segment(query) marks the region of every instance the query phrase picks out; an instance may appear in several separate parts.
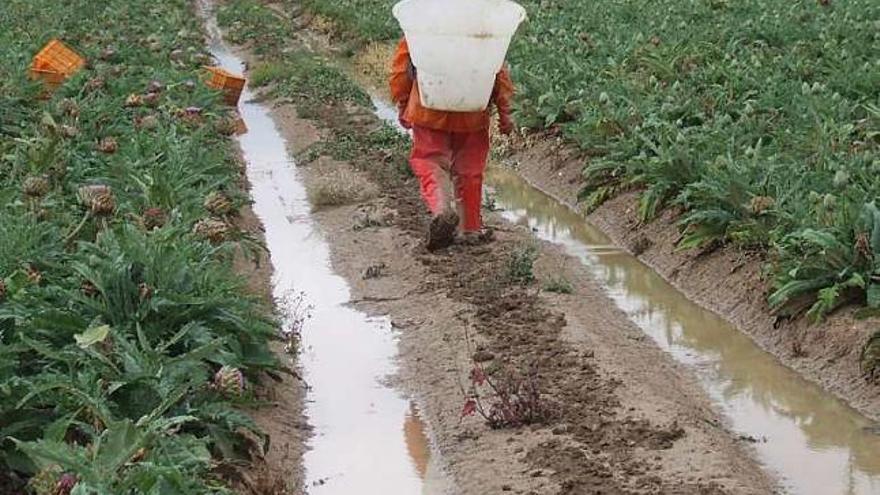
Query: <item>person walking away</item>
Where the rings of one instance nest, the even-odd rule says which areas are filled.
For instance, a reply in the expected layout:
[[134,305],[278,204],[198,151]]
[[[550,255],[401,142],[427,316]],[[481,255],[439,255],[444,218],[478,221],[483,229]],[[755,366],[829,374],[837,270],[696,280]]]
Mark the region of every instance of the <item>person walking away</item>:
[[[460,232],[465,242],[480,239],[482,228],[481,205],[483,179],[490,146],[490,114],[493,106],[497,109],[500,133],[511,134],[514,125],[509,111],[514,87],[506,64],[497,75],[489,105],[485,110],[470,112],[454,112],[429,109],[422,105],[417,80],[417,68],[413,66],[406,39],[402,38],[393,57],[390,84],[392,99],[398,108],[400,124],[405,128],[412,130],[412,148],[410,162],[413,171],[419,181],[421,196],[432,216],[427,237],[427,249],[434,250],[447,247],[454,242],[456,234]],[[449,191],[449,181],[453,190]]]

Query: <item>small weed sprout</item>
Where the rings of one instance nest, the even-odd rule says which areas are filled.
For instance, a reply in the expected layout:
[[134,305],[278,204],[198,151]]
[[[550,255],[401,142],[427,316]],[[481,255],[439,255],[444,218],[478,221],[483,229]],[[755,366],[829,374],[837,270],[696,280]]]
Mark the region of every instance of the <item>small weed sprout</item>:
[[475,362],[470,373],[470,385],[461,414],[461,419],[477,414],[481,416],[492,429],[520,427],[542,421],[546,416],[546,410],[542,401],[537,378],[534,373],[528,373],[525,377],[508,367],[502,368],[494,379],[489,376],[480,364]]
[[573,286],[569,280],[562,276],[555,276],[544,283],[544,291],[561,294],[572,294],[574,290]]
[[261,87],[273,83],[282,81],[291,77],[294,71],[290,66],[276,62],[265,62],[257,65],[250,71],[250,77],[249,81],[252,86],[257,87]]
[[279,336],[284,344],[284,349],[287,354],[296,354],[298,351],[301,334],[306,322],[311,318],[314,307],[308,303],[304,292],[291,292],[281,299],[276,305],[281,316],[282,324],[279,329]]
[[495,193],[491,190],[484,190],[482,205],[483,209],[490,212],[494,212],[499,210]]
[[337,169],[323,176],[309,192],[308,197],[315,211],[330,207],[350,204],[367,199],[375,195],[375,190],[349,170]]
[[538,256],[538,251],[536,247],[531,245],[525,245],[517,248],[512,252],[507,262],[507,275],[512,281],[523,284],[531,283],[535,280],[534,269],[534,264]]

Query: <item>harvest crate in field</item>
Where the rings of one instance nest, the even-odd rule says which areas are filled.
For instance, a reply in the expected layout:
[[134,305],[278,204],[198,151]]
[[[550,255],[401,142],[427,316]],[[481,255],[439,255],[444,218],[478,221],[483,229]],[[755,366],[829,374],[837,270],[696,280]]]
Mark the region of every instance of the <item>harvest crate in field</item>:
[[242,91],[246,82],[245,78],[239,75],[234,74],[219,67],[207,67],[210,74],[210,78],[206,82],[209,87],[222,91],[224,95],[224,100],[228,105],[235,106],[237,105]]
[[81,69],[85,64],[85,59],[57,39],[53,39],[34,56],[29,72],[31,78],[43,80],[49,88],[54,88],[60,85],[69,77]]

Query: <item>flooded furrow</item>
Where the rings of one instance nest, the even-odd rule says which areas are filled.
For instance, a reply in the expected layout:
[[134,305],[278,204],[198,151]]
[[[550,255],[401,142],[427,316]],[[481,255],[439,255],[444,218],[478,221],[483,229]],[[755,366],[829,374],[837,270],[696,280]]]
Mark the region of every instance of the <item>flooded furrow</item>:
[[[585,264],[613,301],[666,352],[695,370],[706,391],[728,419],[734,431],[745,441],[753,443],[761,462],[782,481],[782,486],[790,493],[808,495],[867,495],[880,493],[880,439],[872,422],[839,400],[786,367],[723,319],[688,299],[652,269],[612,243],[601,231],[588,223],[583,217],[532,186],[514,172],[499,166],[491,166],[487,175],[486,182],[503,217],[513,223],[528,225],[537,237],[563,247],[567,253]],[[373,96],[376,114],[398,129],[395,109],[380,97]]]
[[650,268],[628,253],[613,246],[609,239],[580,216],[534,188],[513,172],[496,167],[489,173],[488,182],[495,190],[496,201],[506,219],[528,225],[539,238],[561,245],[570,254],[585,263],[617,305],[663,349],[695,370],[706,390],[728,418],[735,432],[754,444],[762,462],[783,480],[783,485],[795,494],[880,494],[880,438],[868,432],[871,422],[843,403],[783,365],[720,317],[690,301]]
[[[298,175],[284,139],[266,107],[253,101],[253,94],[245,87],[239,110],[249,132],[238,138],[251,188],[254,212],[262,222],[273,268],[273,295],[282,303],[297,294],[303,294],[311,315],[302,329],[300,362],[309,390],[305,410],[314,433],[304,459],[306,492],[318,495],[367,493],[412,494],[445,494],[445,481],[431,452],[417,409],[409,400],[387,385],[388,378],[395,373],[396,344],[389,320],[383,317],[371,317],[350,307],[350,293],[347,282],[332,271],[329,246],[314,223],[304,184]],[[242,60],[223,43],[208,2],[201,5],[211,39],[210,51],[224,69],[240,73],[245,69]],[[294,319],[297,314],[283,315]]]

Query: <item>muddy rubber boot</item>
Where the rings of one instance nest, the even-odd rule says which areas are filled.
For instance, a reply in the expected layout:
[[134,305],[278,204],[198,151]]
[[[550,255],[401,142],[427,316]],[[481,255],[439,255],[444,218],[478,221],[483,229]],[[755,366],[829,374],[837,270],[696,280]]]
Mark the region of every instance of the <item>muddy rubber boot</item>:
[[448,211],[433,218],[429,227],[427,237],[426,246],[429,251],[446,248],[452,244],[455,239],[455,235],[459,225],[459,216],[453,211]]

